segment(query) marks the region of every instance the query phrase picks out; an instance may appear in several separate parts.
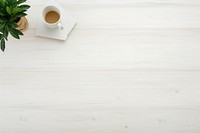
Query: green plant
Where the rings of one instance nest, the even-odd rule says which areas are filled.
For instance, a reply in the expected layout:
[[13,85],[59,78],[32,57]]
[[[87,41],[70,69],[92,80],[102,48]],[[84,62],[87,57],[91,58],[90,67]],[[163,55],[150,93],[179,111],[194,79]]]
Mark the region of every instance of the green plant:
[[1,50],[4,51],[5,49],[5,43],[6,39],[8,42],[8,35],[11,34],[14,38],[19,39],[20,39],[19,35],[23,35],[23,33],[19,30],[15,29],[18,27],[17,22],[21,19],[19,18],[23,17],[27,15],[25,12],[30,8],[30,6],[26,4],[22,4],[27,0],[0,0],[0,36]]

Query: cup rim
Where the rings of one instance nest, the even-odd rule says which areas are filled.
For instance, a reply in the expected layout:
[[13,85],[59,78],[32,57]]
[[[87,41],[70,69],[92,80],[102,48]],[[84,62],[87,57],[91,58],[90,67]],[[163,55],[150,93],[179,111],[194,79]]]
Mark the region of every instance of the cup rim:
[[[57,6],[53,5],[48,5],[44,7],[42,11],[42,18],[43,22],[47,24],[48,25],[52,26],[58,24],[60,22],[61,18],[62,14],[61,16],[61,11],[60,10]],[[45,10],[48,8],[53,8],[57,10],[51,10],[54,11],[58,13],[60,17],[56,22],[52,23],[50,23],[46,22],[45,17],[45,16],[49,11],[45,13]]]

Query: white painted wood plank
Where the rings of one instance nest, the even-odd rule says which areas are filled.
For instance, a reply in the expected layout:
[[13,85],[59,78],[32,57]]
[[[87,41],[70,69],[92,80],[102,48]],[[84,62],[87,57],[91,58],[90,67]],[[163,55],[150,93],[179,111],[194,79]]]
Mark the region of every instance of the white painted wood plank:
[[[80,29],[76,28],[72,33],[67,41],[59,41],[40,38],[33,36],[34,32],[33,30],[27,31],[27,35],[20,40],[9,42],[6,53],[2,54],[3,58],[1,58],[2,68],[4,65],[4,70],[9,69],[9,65],[13,69],[12,62],[20,62],[15,64],[16,67],[21,68],[33,67],[45,70],[49,68],[56,69],[56,68],[67,69],[83,69],[87,68],[91,69],[100,68],[117,68],[121,69],[144,68],[153,68],[178,69],[190,69],[199,70],[200,65],[199,58],[200,57],[199,52],[200,48],[199,44],[200,40],[200,34],[199,36],[200,29],[168,29],[164,28],[160,29],[111,29]],[[36,44],[34,40],[39,41]],[[29,43],[21,43],[25,41]],[[16,51],[20,52],[16,55]]]

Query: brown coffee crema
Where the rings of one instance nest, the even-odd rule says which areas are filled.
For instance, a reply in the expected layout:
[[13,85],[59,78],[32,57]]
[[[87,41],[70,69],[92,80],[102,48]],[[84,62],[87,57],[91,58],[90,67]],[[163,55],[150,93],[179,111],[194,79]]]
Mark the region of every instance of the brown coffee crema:
[[50,11],[46,13],[45,17],[45,21],[48,23],[55,23],[60,19],[60,15],[55,11]]

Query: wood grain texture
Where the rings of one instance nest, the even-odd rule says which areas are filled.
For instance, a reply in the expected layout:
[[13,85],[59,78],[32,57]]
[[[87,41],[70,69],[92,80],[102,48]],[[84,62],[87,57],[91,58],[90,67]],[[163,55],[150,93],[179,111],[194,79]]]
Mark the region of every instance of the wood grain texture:
[[77,25],[66,41],[60,41],[37,37],[35,35],[39,13],[46,1],[34,0],[27,1],[33,7],[28,11],[29,27],[20,41],[9,38],[5,53],[0,52],[0,133],[134,133],[200,133],[200,127],[200,44],[200,0],[79,0],[58,1],[77,21]]

